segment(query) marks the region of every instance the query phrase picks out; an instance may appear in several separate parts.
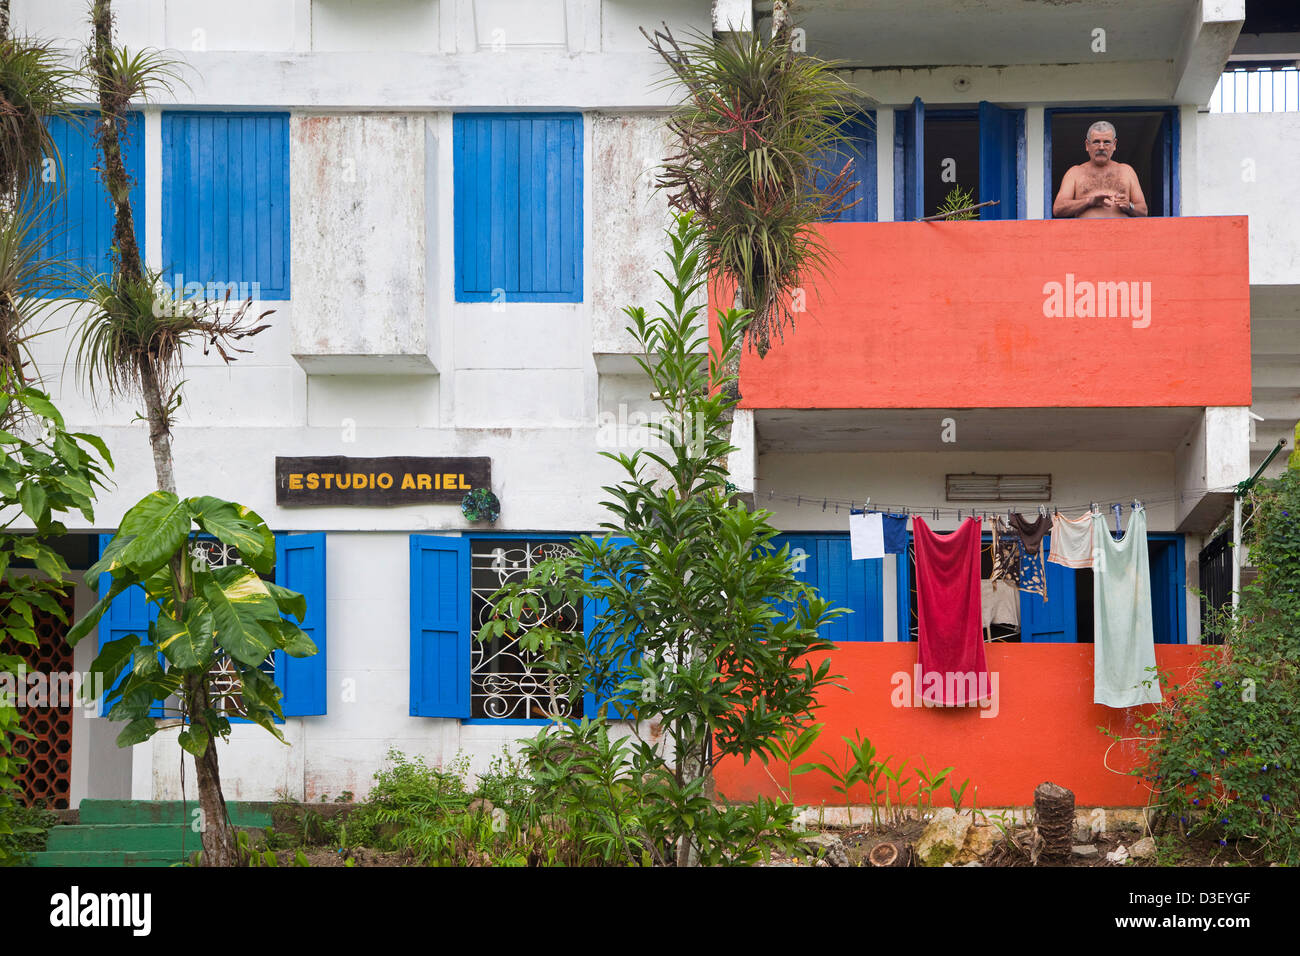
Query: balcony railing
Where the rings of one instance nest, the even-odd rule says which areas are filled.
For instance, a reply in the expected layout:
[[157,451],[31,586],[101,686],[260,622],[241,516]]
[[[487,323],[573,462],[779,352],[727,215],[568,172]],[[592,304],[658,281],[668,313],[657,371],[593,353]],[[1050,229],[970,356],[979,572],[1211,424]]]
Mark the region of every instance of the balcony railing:
[[[1245,216],[1128,219],[832,224],[819,227],[836,260],[825,274],[806,284],[795,326],[762,358],[747,349],[740,367],[742,406],[758,409],[832,409],[1190,407],[1249,405],[1251,400],[1249,259]],[[730,302],[724,289],[713,289],[713,303]]]
[[1211,113],[1269,112],[1300,111],[1300,69],[1293,67],[1281,68],[1235,69],[1224,72],[1210,99],[1209,108]]

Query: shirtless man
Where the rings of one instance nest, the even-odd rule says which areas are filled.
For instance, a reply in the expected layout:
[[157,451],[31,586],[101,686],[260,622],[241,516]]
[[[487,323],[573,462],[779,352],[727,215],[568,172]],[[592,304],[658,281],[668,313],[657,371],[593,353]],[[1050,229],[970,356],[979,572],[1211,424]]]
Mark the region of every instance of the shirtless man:
[[1148,216],[1148,207],[1135,172],[1130,165],[1112,160],[1118,142],[1113,124],[1100,120],[1089,128],[1085,141],[1085,148],[1090,157],[1090,161],[1070,168],[1063,178],[1061,187],[1054,201],[1052,213],[1054,218],[1121,218],[1129,216]]

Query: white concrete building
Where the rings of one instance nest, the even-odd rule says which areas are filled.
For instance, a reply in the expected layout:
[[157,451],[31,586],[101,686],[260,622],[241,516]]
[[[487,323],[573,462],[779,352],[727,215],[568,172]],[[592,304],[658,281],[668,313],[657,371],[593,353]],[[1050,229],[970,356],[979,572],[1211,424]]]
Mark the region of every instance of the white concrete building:
[[[493,569],[603,521],[600,487],[621,475],[599,455],[629,416],[650,411],[647,383],[632,363],[622,306],[653,303],[668,211],[651,174],[669,147],[662,121],[673,95],[638,29],[666,21],[675,32],[768,30],[771,4],[696,0],[115,0],[121,43],[166,48],[190,67],[173,95],[143,107],[136,152],[137,217],[148,264],[186,282],[236,284],[272,324],[234,364],[191,352],[174,444],[180,493],[217,495],[253,507],[291,547],[299,534],[326,569],[308,591],[323,652],[303,714],[286,718],[287,748],[257,727],[239,724],[220,756],[227,799],[363,794],[390,746],[442,762],[464,750],[478,769],[506,743],[537,728],[520,725],[529,697],[516,680],[503,696],[465,642]],[[1300,111],[1210,112],[1215,86],[1236,55],[1267,63],[1300,58],[1300,18],[1262,0],[1083,0],[1067,5],[1006,0],[804,0],[797,13],[808,52],[842,61],[872,123],[863,134],[863,199],[851,228],[883,230],[933,211],[951,181],[1000,198],[999,222],[963,225],[1023,258],[1056,242],[1069,253],[1073,223],[1041,223],[1088,122],[1109,116],[1119,129],[1119,157],[1138,167],[1153,216],[1134,248],[1180,238],[1153,217],[1248,217],[1248,266],[1236,247],[1202,252],[1189,279],[1218,267],[1241,286],[1225,316],[1249,300],[1249,325],[1212,322],[1149,396],[994,402],[979,382],[965,401],[927,386],[883,400],[872,390],[801,401],[796,370],[779,366],[753,394],[783,396],[738,415],[736,476],[803,546],[841,552],[848,506],[864,502],[941,514],[936,527],[953,528],[958,510],[1005,511],[1008,499],[945,500],[946,474],[1050,475],[1048,508],[1143,500],[1167,552],[1167,642],[1198,641],[1197,555],[1231,500],[1225,489],[1245,478],[1300,417],[1300,193],[1292,171],[1300,143]],[[468,523],[456,503],[362,506],[277,504],[276,457],[487,458],[501,513],[494,525]],[[129,404],[93,405],[66,364],[67,335],[57,331],[38,342],[37,362],[68,424],[104,435],[117,461],[114,490],[100,499],[91,536],[114,530],[124,510],[154,487],[147,434]],[[112,746],[119,727],[78,714],[72,723],[67,797],[179,798],[181,759],[173,728],[127,751]],[[906,640],[907,578],[892,555],[867,581],[850,640]],[[14,0],[15,29],[76,45],[89,35],[82,0]],[[929,347],[917,324],[865,326],[862,358]],[[1231,368],[1223,389],[1204,387],[1216,341],[1248,364]],[[1025,640],[1081,640],[1090,622],[1072,617]],[[458,604],[442,619],[417,580]],[[868,264],[874,276],[916,266],[881,258]],[[90,638],[75,653],[83,672],[97,649]],[[1104,261],[1079,245],[1078,273]],[[95,600],[90,588],[77,588],[79,614]],[[1175,335],[1159,355],[1182,355]],[[959,438],[940,439],[950,416]]]

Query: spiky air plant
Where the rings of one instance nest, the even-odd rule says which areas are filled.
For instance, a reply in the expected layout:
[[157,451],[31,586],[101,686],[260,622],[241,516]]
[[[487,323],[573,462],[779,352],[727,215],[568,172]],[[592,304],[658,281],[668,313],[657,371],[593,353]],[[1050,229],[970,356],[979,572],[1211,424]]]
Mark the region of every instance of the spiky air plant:
[[47,118],[55,116],[69,116],[69,103],[74,98],[76,71],[67,64],[61,51],[50,42],[29,38],[0,37],[0,197],[7,203],[40,181],[46,158],[57,161],[58,155],[48,129]]
[[80,293],[91,304],[74,337],[76,367],[90,390],[104,389],[110,397],[143,399],[160,489],[175,492],[170,446],[170,431],[179,400],[185,350],[199,346],[206,355],[213,347],[227,364],[248,351],[233,344],[262,332],[270,326],[260,321],[275,310],[251,316],[252,299],[231,305],[228,292],[224,300],[186,300],[168,295],[159,274],[146,269],[138,279],[121,276],[85,276]]
[[[24,194],[19,199],[0,210],[0,379],[19,387],[39,377],[30,351],[30,340],[43,332],[49,316],[70,303],[53,297],[71,281],[65,260],[43,254],[55,238],[56,230],[38,225],[49,217],[29,194]],[[20,403],[10,403],[0,415],[0,428],[9,430],[25,407]]]
[[[854,204],[846,199],[857,182],[844,131],[857,109],[853,90],[833,72],[835,65],[791,50],[788,23],[769,43],[756,33],[697,38],[679,44],[666,26],[645,38],[673,71],[667,82],[679,87],[683,97],[667,121],[678,150],[664,161],[659,181],[674,208],[695,213],[705,230],[701,268],[736,285],[743,307],[752,310],[745,341],[761,355],[793,324],[792,293],[825,267],[832,255],[813,226],[820,220],[833,218]],[[834,155],[838,171],[818,177],[818,162]]]

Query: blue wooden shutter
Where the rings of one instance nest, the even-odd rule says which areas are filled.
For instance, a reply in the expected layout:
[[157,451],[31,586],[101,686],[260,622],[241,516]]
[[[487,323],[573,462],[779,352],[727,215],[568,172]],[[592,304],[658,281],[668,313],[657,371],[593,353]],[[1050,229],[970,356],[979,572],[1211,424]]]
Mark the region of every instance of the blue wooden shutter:
[[[44,207],[42,213],[34,222],[33,238],[40,238],[38,253],[43,258],[66,261],[69,265],[98,275],[110,272],[114,208],[97,170],[102,164],[93,137],[98,113],[82,111],[69,118],[55,117],[46,120],[52,141],[59,154],[58,160],[49,171],[55,181],[38,183],[30,198],[36,207]],[[143,250],[146,235],[145,206],[143,120],[140,113],[132,112],[127,115],[125,139],[122,143],[123,162],[132,181],[129,196],[133,210],[137,241]],[[65,295],[68,289],[61,287],[50,291]]]
[[301,627],[317,646],[318,653],[308,658],[295,658],[278,649],[274,652],[276,681],[284,694],[281,703],[284,717],[327,714],[327,639],[326,534],[318,533],[276,535],[276,583],[301,593],[306,597],[306,619],[300,623],[290,615],[284,615]]
[[[114,598],[98,626],[99,647],[101,651],[106,644],[136,634],[142,643],[147,643],[149,626],[157,619],[158,606],[148,601],[144,589],[136,584]],[[107,595],[111,587],[111,574],[100,574],[98,585],[100,599]],[[101,707],[101,714],[105,716],[116,699],[110,686],[105,692]],[[100,534],[99,545],[101,555],[113,537],[113,534]],[[150,709],[150,716],[158,717],[164,716],[162,703],[157,703]],[[130,670],[129,666],[118,679],[119,683]]]
[[883,641],[883,559],[851,560],[849,537],[842,535],[826,535],[816,540],[817,553],[815,583],[821,597],[836,607],[849,608],[853,613],[843,615],[821,626],[820,633],[823,638],[836,642]]
[[908,110],[895,110],[895,133],[894,156],[895,180],[895,208],[894,217],[896,221],[910,221],[924,217],[924,104],[917,96]]
[[815,178],[816,186],[822,187],[842,169],[846,161],[851,159],[853,163],[851,174],[857,181],[856,186],[845,198],[845,203],[858,202],[832,221],[847,222],[874,222],[877,218],[875,113],[865,111],[846,123],[842,131],[849,141],[837,149],[824,151],[814,159],[818,170]]
[[[600,706],[610,704],[606,716],[610,719],[618,719],[631,714],[636,702],[618,694],[593,693],[589,691],[584,694],[583,715],[592,720],[599,714]],[[584,634],[589,646],[605,640],[605,634],[599,623],[601,615],[608,613],[608,601],[588,599],[584,601],[583,618]],[[634,670],[636,665],[632,658],[632,649],[627,638],[613,638],[626,647],[623,659],[626,674]],[[623,537],[612,537],[611,541],[617,548],[631,545],[631,539]]]
[[410,541],[410,713],[414,716],[464,718],[470,717],[470,573],[469,540],[463,537],[412,535]]
[[287,113],[191,113],[167,110],[162,117],[162,218],[164,277],[173,284],[178,273],[183,283],[247,283],[247,287],[231,293],[231,301],[250,295],[263,301],[290,298],[289,216],[289,117]]
[[1149,541],[1150,563],[1150,580],[1154,639],[1156,643],[1186,644],[1185,564],[1181,537],[1173,540],[1152,537]]
[[980,174],[978,202],[997,200],[999,205],[980,209],[981,220],[1002,220],[1024,218],[1024,158],[1025,150],[1024,111],[1001,108],[982,100],[979,105],[979,125],[980,135],[979,158]]
[[453,178],[456,302],[502,301],[580,302],[583,290],[583,126],[581,114],[470,114],[456,114],[453,119]]
[[[1077,642],[1077,619],[1075,570],[1052,562],[1046,562],[1047,601],[1037,594],[1022,591],[1020,595],[1021,607],[1021,643]],[[1042,540],[1050,555],[1050,534]]]

